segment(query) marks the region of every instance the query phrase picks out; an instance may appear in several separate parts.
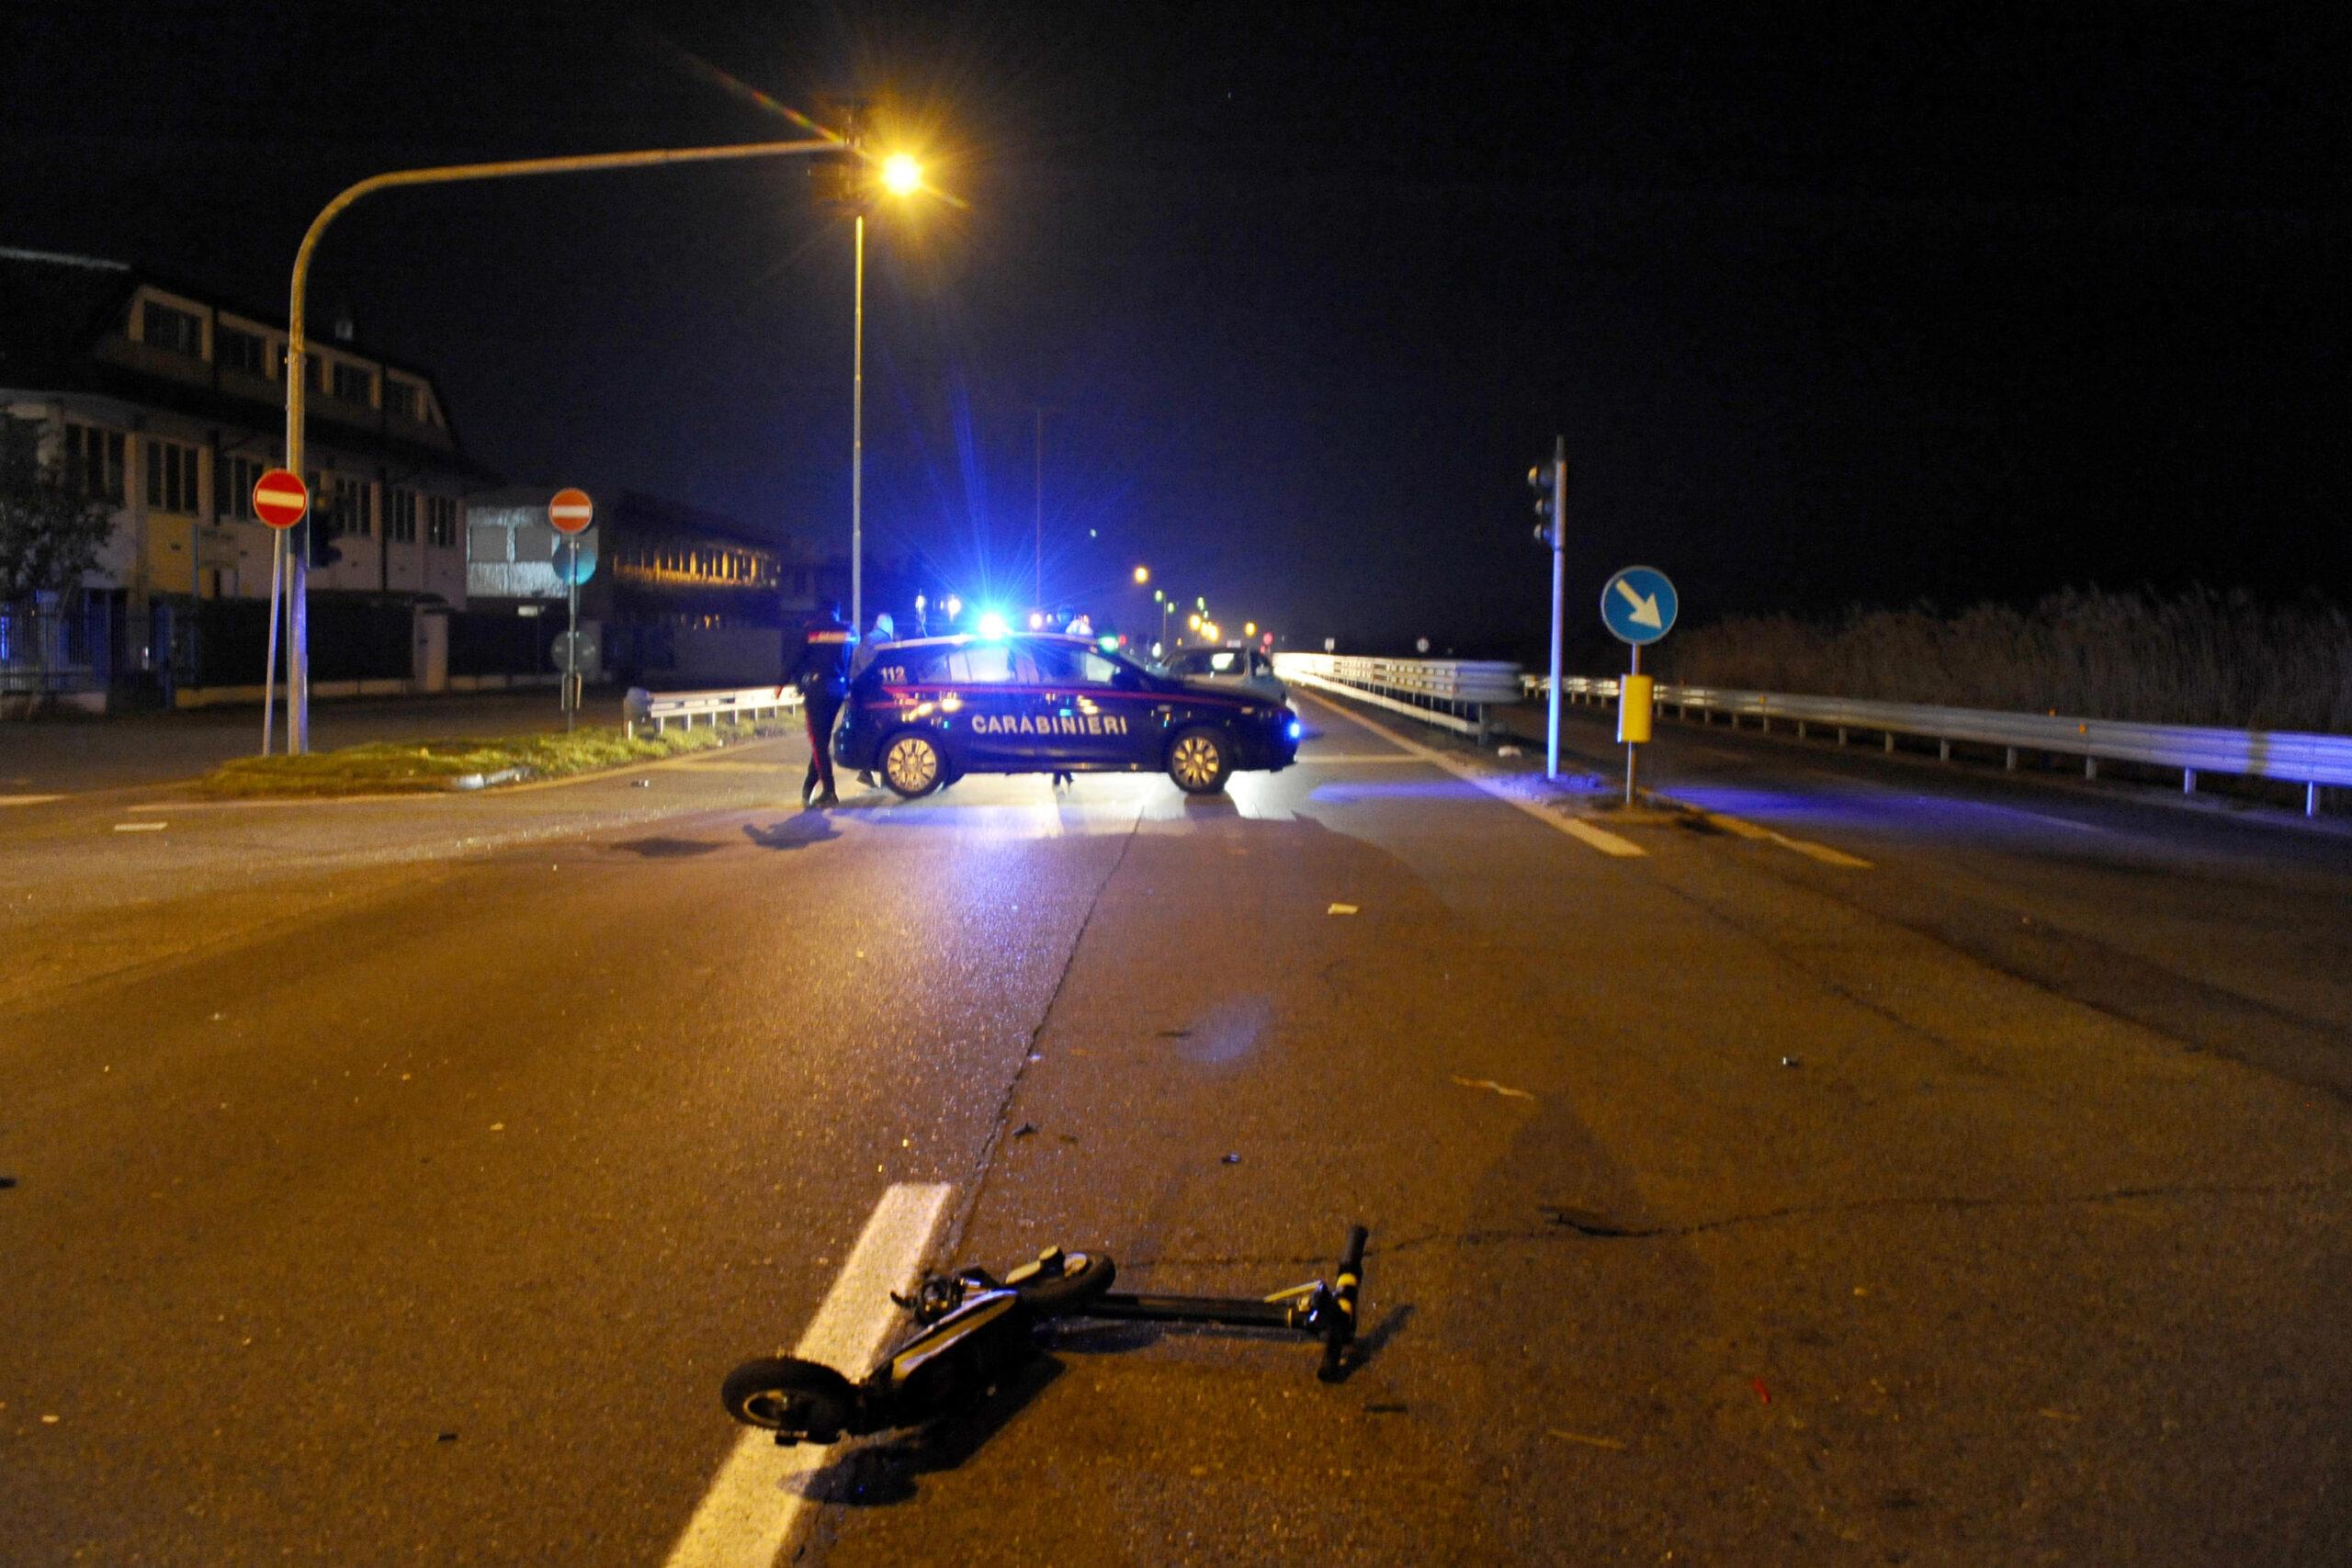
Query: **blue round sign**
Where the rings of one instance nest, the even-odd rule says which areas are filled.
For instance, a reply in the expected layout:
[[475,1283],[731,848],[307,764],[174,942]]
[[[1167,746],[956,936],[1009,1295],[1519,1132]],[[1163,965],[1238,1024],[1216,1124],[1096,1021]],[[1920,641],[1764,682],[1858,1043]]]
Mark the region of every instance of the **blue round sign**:
[[1637,565],[1619,570],[1603,588],[1600,606],[1605,626],[1620,640],[1637,647],[1662,639],[1676,619],[1679,601],[1671,581],[1657,570]]
[[573,536],[554,536],[551,544],[551,565],[558,583],[566,587],[585,583],[594,576],[598,558],[598,530],[593,527]]

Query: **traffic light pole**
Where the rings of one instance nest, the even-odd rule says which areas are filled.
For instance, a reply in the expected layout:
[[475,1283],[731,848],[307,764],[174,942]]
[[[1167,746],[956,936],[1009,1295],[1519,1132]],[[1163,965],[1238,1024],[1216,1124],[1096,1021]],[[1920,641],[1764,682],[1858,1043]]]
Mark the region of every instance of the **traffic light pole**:
[[1552,612],[1547,725],[1546,779],[1557,779],[1563,670],[1565,505],[1567,490],[1567,468],[1564,435],[1556,437],[1552,477],[1552,510],[1550,535],[1552,563]]
[[[447,184],[537,175],[660,166],[678,164],[846,152],[842,141],[826,136],[819,139],[652,150],[431,167],[390,172],[358,181],[334,197],[312,220],[298,249],[290,283],[287,362],[287,428],[285,468],[303,476],[306,333],[304,316],[308,269],[319,241],[333,220],[359,198],[379,190],[401,186]],[[308,751],[309,720],[306,592],[308,536],[293,552],[288,592],[288,752],[297,754]],[[306,530],[318,523],[314,514],[301,525]]]

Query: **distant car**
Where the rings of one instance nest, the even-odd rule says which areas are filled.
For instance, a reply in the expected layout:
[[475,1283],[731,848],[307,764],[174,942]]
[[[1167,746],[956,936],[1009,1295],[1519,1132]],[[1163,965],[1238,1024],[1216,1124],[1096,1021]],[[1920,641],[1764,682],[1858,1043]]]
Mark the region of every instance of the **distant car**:
[[1277,771],[1293,763],[1302,729],[1287,707],[1248,690],[1216,688],[1154,674],[1083,639],[1048,633],[993,637],[957,637],[921,638],[883,646],[852,685],[833,751],[841,767],[875,771],[900,797],[916,798],[968,773],[1164,772],[1187,794],[1216,794],[1235,770]]
[[1252,649],[1216,648],[1180,650],[1162,662],[1162,668],[1173,678],[1189,681],[1203,681],[1254,693],[1276,704],[1288,705],[1288,688],[1275,674],[1271,660],[1263,652]]

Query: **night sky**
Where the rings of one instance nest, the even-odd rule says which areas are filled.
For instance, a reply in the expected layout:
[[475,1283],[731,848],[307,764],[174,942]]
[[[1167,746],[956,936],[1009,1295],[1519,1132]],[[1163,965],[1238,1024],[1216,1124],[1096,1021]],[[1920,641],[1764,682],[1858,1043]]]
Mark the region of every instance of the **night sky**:
[[[2352,599],[2347,419],[2346,7],[2067,3],[2022,6],[0,6],[0,243],[127,259],[280,314],[293,249],[311,213],[349,179],[406,164],[799,135],[751,91],[815,113],[825,94],[868,96],[880,141],[910,143],[955,197],[876,214],[868,262],[868,538],[967,595],[1027,596],[1035,410],[1046,409],[1044,496],[1049,596],[1113,592],[1133,564],[1303,643],[1507,645],[1541,637],[1549,585],[1522,477],[1561,432],[1571,444],[1571,613],[1584,621],[1609,570],[1639,559],[1677,578],[1686,615],[2027,596],[2068,584],[2240,587]],[[780,164],[575,177],[372,197],[331,231],[313,280],[318,321],[347,307],[366,344],[435,370],[469,451],[520,480],[638,488],[812,537],[847,536],[851,246],[847,220],[813,202],[802,166]]]

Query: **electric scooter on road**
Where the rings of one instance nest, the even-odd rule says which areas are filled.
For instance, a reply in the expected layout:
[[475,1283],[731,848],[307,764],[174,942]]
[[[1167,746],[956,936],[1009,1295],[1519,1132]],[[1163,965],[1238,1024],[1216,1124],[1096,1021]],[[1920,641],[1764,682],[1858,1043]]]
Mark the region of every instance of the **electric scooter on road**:
[[737,1366],[722,1383],[722,1404],[736,1421],[773,1432],[778,1444],[827,1443],[922,1423],[976,1403],[1037,1353],[1036,1329],[1063,1319],[1131,1321],[1289,1331],[1322,1341],[1321,1379],[1333,1382],[1345,1377],[1356,1337],[1366,1227],[1352,1226],[1332,1281],[1312,1280],[1256,1299],[1114,1292],[1115,1265],[1109,1256],[1049,1247],[1000,1279],[978,1268],[923,1279],[911,1297],[890,1297],[911,1319],[913,1331],[889,1357],[859,1382],[821,1363],[789,1357],[758,1358]]

